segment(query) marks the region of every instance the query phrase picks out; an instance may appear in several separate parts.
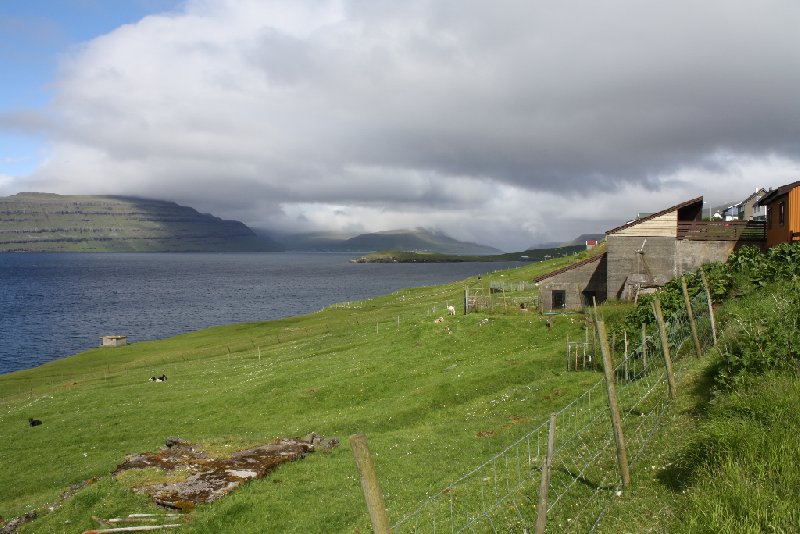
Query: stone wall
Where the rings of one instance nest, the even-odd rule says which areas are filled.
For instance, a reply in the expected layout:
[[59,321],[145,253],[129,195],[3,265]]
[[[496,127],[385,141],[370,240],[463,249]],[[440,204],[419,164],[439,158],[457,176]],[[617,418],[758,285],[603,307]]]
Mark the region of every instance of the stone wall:
[[565,301],[564,309],[581,309],[584,305],[585,292],[593,293],[598,303],[606,300],[606,287],[607,269],[606,254],[577,267],[558,273],[540,282],[539,300],[541,312],[554,310],[553,303],[553,291],[564,291]]

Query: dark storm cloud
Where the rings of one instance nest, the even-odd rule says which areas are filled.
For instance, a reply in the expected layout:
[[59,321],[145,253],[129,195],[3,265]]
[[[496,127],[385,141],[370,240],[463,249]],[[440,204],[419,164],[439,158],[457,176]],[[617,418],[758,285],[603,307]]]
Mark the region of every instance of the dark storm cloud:
[[[258,2],[254,1],[198,0],[188,3],[184,14],[148,18],[95,40],[65,62],[51,113],[60,121],[51,157],[32,178],[63,190],[107,190],[190,199],[210,208],[223,205],[228,214],[278,211],[291,204],[342,218],[342,213],[319,205],[363,207],[364,225],[403,215],[417,219],[436,216],[455,227],[449,212],[462,210],[462,216],[533,234],[547,230],[537,213],[508,218],[509,199],[546,194],[555,205],[589,192],[597,195],[671,189],[689,171],[700,188],[744,160],[795,162],[800,158],[800,43],[796,29],[800,7],[795,1],[552,2],[455,0]],[[318,220],[303,212],[296,219]]]

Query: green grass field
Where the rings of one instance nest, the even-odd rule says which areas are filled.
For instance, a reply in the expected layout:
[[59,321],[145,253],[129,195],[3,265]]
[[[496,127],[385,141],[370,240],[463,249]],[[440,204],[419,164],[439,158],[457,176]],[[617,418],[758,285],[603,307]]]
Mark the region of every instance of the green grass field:
[[[564,340],[583,337],[585,320],[582,314],[544,316],[512,306],[487,313],[446,316],[447,304],[461,308],[464,286],[527,280],[574,260],[561,258],[447,285],[404,290],[377,299],[335,305],[310,315],[269,322],[231,325],[115,349],[96,349],[36,368],[0,376],[0,513],[6,520],[36,508],[41,513],[71,485],[91,478],[96,481],[22,528],[22,532],[77,532],[96,527],[91,516],[110,517],[159,510],[146,496],[131,491],[137,481],[167,478],[154,470],[110,475],[126,454],[158,450],[167,436],[179,436],[219,455],[286,437],[300,437],[313,431],[343,441],[337,450],[309,454],[304,460],[283,464],[262,480],[253,481],[215,503],[196,507],[181,532],[370,532],[369,521],[347,437],[360,431],[367,434],[392,524],[400,520],[416,506],[533,429],[600,379],[599,371],[565,372]],[[713,354],[684,360],[678,398],[668,408],[662,426],[632,470],[633,487],[608,503],[596,532],[795,532],[799,524],[800,474],[796,437],[800,431],[800,379],[794,370],[749,376],[731,390],[715,390],[721,354]],[[764,318],[753,306],[765,296],[756,291],[721,307],[723,347],[733,343],[750,317]],[[548,531],[569,531],[568,511],[585,509],[586,503],[568,496],[559,504],[558,518]],[[602,312],[611,329],[623,323],[630,305],[603,306]],[[164,373],[167,383],[152,383],[147,378]],[[42,419],[43,425],[30,429],[28,417]]]
[[[197,508],[187,532],[219,532],[221,524],[244,532],[285,531],[348,532],[368,529],[368,521],[347,437],[361,431],[369,438],[392,521],[398,520],[416,504],[503,447],[598,380],[598,373],[564,373],[562,347],[566,336],[581,337],[584,325],[581,315],[551,317],[552,329],[545,329],[545,318],[533,312],[446,316],[446,305],[462,306],[464,283],[449,285],[405,290],[372,300],[338,305],[306,316],[270,322],[232,325],[114,349],[96,349],[34,369],[0,376],[0,453],[4,466],[0,474],[0,515],[9,518],[55,501],[71,484],[98,476],[99,481],[66,501],[62,508],[30,524],[29,531],[72,532],[93,527],[92,515],[107,517],[155,509],[145,498],[129,491],[123,482],[109,475],[127,454],[158,449],[166,436],[178,436],[220,452],[271,442],[276,437],[297,437],[312,432],[341,438],[343,445],[331,453],[315,453],[237,491],[217,503]],[[563,259],[484,276],[481,282],[528,279],[571,260]],[[28,428],[28,416],[43,420],[43,426]],[[167,383],[152,383],[147,378],[165,373]],[[445,316],[444,324],[433,323],[437,316]]]

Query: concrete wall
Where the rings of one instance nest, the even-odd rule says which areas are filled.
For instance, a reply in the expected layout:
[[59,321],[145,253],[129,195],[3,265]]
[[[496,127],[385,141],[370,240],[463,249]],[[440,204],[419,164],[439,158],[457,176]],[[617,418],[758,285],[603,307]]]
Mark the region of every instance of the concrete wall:
[[647,236],[642,255],[636,252],[641,248],[646,237],[611,234],[607,237],[608,248],[607,273],[607,294],[609,299],[620,299],[624,297],[625,285],[627,278],[632,275],[647,285],[662,285],[675,277],[676,237],[669,237]]
[[606,289],[607,267],[606,256],[602,255],[600,259],[566,271],[544,280],[540,283],[539,300],[541,311],[553,311],[553,291],[565,291],[566,302],[564,309],[581,309],[584,305],[584,291],[596,292],[597,302],[602,302],[606,300]]
[[736,247],[737,242],[733,241],[701,241],[681,240],[676,242],[675,269],[675,276],[679,276],[685,273],[694,271],[703,264],[716,261],[721,262],[725,262]]
[[101,345],[104,347],[115,347],[124,346],[128,343],[126,337],[122,336],[103,336],[101,339]]
[[643,287],[661,286],[681,274],[694,271],[704,263],[717,261],[724,262],[737,246],[737,241],[703,241],[681,240],[663,237],[648,237],[644,249],[644,254],[639,255],[636,251],[641,248],[644,238],[610,235],[608,239],[608,265],[607,269],[608,299],[622,299],[627,298],[625,283],[639,283]]

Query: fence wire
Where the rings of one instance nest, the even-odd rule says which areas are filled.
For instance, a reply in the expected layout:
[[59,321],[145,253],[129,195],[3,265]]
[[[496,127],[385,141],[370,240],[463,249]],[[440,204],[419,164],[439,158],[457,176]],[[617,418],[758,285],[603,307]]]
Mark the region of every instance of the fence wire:
[[[424,501],[391,528],[397,533],[532,532],[536,521],[539,489],[548,438],[548,422],[543,422],[503,450]],[[548,530],[552,532],[583,532],[595,530],[612,500],[621,489],[605,381],[601,379],[556,413],[555,447],[548,494],[547,519]],[[630,467],[634,467],[654,435],[669,405],[669,397],[661,339],[657,327],[646,330],[644,344],[640,338],[614,370],[617,381],[617,394]],[[680,308],[665,323],[676,382],[685,372],[694,355],[688,312]],[[711,328],[705,292],[693,298],[693,312],[701,345],[706,348],[712,345]]]

